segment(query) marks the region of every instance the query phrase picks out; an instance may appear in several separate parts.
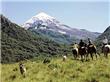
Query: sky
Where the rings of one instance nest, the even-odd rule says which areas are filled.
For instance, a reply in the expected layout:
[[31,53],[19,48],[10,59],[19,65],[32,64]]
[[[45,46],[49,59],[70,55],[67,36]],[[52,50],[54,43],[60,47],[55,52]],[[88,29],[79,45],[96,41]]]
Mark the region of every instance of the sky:
[[16,24],[22,25],[22,24],[33,16],[40,13],[40,12],[44,12],[49,15],[52,16],[58,20],[62,23],[74,28],[83,29],[84,29],[95,32],[103,32],[110,24],[110,15],[109,17],[110,11],[110,2],[107,0],[85,0],[81,1],[79,0],[75,1],[69,0],[60,0],[62,1],[54,0],[53,1],[47,0],[43,1],[43,0],[38,1],[38,0],[20,0],[19,1],[17,0],[16,1],[12,0],[5,0],[1,2],[1,8],[2,10],[0,12],[1,13],[8,18],[13,22],[18,23]]

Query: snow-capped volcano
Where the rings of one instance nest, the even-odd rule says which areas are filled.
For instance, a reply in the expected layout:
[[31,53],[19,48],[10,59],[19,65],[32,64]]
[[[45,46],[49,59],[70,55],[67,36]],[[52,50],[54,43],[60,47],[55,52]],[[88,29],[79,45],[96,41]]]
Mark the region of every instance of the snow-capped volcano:
[[[95,38],[100,34],[94,34],[96,33],[85,30],[74,28],[68,26],[64,24],[63,24],[60,22],[55,18],[51,16],[50,16],[47,14],[43,12],[40,13],[34,16],[30,19],[24,23],[22,27],[24,27],[26,29],[33,30],[39,32],[40,30],[43,34],[45,32],[46,33],[47,31],[49,36],[49,33],[55,32],[53,33],[58,34],[70,36],[73,37],[73,36],[79,39],[84,38],[85,38],[89,37],[94,39]],[[56,39],[56,36],[55,35],[52,35],[52,37],[55,36]],[[46,35],[45,33],[44,35]]]
[[45,29],[50,30],[56,32],[63,33],[61,34],[66,33],[64,34],[68,33],[65,31],[70,30],[72,29],[68,26],[62,24],[53,17],[46,14],[47,13],[42,12],[34,16],[23,24],[23,27],[26,29],[34,29],[32,28],[37,29]]
[[49,27],[58,26],[59,25],[59,21],[58,21],[53,17],[50,16],[43,12],[40,13],[34,16],[23,24],[23,28],[24,26],[27,30],[28,29],[35,27],[33,28],[39,28],[39,26],[40,24],[41,26],[40,27],[43,26],[43,27],[48,26]]
[[49,19],[47,20],[55,19],[55,18],[50,16],[43,12],[40,13],[34,17],[40,18],[38,19],[41,20],[46,20]]
[[28,23],[33,23],[37,21],[35,20],[40,20],[44,22],[48,21],[49,19],[52,23],[55,18],[52,17],[43,12],[40,13],[34,16],[30,19],[27,21],[26,22],[26,23],[30,22]]

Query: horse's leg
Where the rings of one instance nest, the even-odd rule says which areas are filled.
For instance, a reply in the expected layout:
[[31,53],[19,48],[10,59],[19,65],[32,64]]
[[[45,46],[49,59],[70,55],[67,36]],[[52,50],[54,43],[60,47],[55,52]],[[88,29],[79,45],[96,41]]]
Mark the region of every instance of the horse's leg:
[[77,60],[79,56],[79,55],[78,51],[77,54]]
[[84,54],[84,60],[86,60],[86,54]]
[[104,56],[106,59],[106,53],[104,51]]
[[76,60],[78,58],[78,54],[76,52]]
[[83,56],[83,60],[87,59],[86,58],[86,51],[84,49]]
[[74,49],[73,54],[74,59],[78,58],[77,57],[77,53]]
[[72,49],[73,58],[75,59],[75,55]]
[[104,57],[107,58],[107,53],[108,52],[104,51]]
[[108,53],[109,55],[110,49],[108,48],[107,48],[106,57],[107,59],[108,57]]
[[76,52],[76,60],[78,57],[78,52]]
[[83,61],[83,55],[81,53],[81,61]]
[[90,53],[92,59],[93,61],[93,55],[94,54]]
[[88,58],[89,53],[86,53],[86,60],[87,62]]
[[87,59],[86,58],[86,55],[85,54],[81,55],[83,56],[83,60]]
[[77,51],[75,49],[75,59],[77,59]]
[[106,57],[106,53],[104,53],[105,59]]
[[77,58],[80,58],[80,54],[78,52],[77,54]]
[[96,60],[97,58],[97,54],[95,52]]
[[106,55],[106,58],[108,58],[108,53],[104,54]]
[[95,49],[94,53],[97,60],[97,53]]
[[100,53],[98,52],[95,53],[100,57]]
[[83,61],[85,58],[85,54],[83,52]]
[[73,52],[73,56],[75,60],[75,54]]
[[74,54],[74,57],[76,61],[76,54]]
[[76,54],[76,60],[78,58],[78,54]]

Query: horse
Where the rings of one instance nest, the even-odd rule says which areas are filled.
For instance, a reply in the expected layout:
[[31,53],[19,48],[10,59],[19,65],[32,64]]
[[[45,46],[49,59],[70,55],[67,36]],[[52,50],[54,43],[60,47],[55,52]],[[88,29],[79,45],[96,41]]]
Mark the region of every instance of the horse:
[[78,52],[81,57],[82,62],[86,57],[87,53],[87,49],[86,46],[82,46],[84,47],[79,47],[78,51],[80,52]]
[[88,45],[87,48],[87,57],[85,58],[87,58],[89,54],[90,54],[90,55],[93,61],[93,55],[94,53],[97,60],[97,54],[100,56],[99,52],[98,54],[97,51],[96,46],[92,44],[90,45]]
[[109,46],[108,44],[103,47],[103,52],[105,57],[108,58],[108,53],[110,53],[110,44]]
[[77,59],[78,55],[78,45],[76,44],[73,45],[72,53],[74,57],[74,59]]

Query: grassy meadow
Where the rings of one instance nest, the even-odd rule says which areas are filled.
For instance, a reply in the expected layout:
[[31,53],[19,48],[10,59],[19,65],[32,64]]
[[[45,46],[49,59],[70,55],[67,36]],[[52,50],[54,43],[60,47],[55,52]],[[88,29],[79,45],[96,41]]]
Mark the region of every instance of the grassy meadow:
[[1,73],[2,79],[1,77],[1,82],[110,82],[110,55],[109,53],[109,58],[107,59],[101,56],[96,61],[95,57],[94,60],[86,61],[82,62],[79,60],[74,60],[73,57],[69,56],[67,60],[64,62],[61,57],[56,58],[52,58],[50,62],[51,63],[44,64],[42,60],[35,58],[30,60],[24,61],[23,61],[27,70],[25,79],[20,73],[19,70],[19,63],[9,64],[1,64]]

